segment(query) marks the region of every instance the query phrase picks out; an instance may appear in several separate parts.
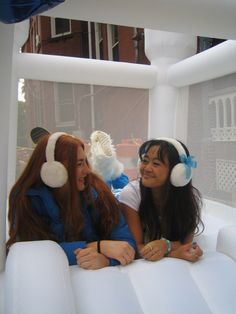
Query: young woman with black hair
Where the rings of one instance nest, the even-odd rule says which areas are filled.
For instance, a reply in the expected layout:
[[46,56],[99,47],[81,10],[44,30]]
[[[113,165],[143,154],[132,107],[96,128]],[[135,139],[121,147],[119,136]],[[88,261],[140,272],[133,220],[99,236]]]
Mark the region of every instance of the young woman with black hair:
[[201,249],[193,240],[200,228],[203,224],[200,217],[200,211],[202,203],[200,194],[198,190],[192,186],[192,168],[196,168],[196,163],[190,155],[186,147],[180,142],[171,138],[160,138],[147,141],[142,144],[139,150],[140,168],[140,178],[129,183],[122,191],[120,195],[121,206],[127,222],[139,249],[140,256],[148,260],[155,261],[160,259],[166,256],[179,258],[194,262],[198,260],[203,253]]

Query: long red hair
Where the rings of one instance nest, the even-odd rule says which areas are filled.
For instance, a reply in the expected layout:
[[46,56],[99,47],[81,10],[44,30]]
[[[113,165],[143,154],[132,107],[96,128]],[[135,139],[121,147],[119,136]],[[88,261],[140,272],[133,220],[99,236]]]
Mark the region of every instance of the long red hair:
[[[92,208],[92,214],[94,218],[94,227],[97,231],[101,239],[107,237],[113,228],[119,222],[119,210],[118,203],[109,188],[101,178],[91,171],[86,178],[86,186],[84,191],[78,193],[76,181],[77,150],[80,145],[84,150],[84,144],[80,139],[67,135],[63,135],[56,141],[55,152],[55,160],[63,163],[68,172],[68,181],[62,188],[51,188],[54,198],[60,209],[60,215],[65,227],[65,235],[67,241],[81,240],[81,234],[84,224],[84,219],[82,211],[83,202]],[[17,241],[44,240],[57,240],[48,227],[33,209],[27,193],[29,189],[42,185],[43,183],[40,176],[41,165],[46,161],[45,152],[49,136],[48,134],[40,140],[35,148],[29,161],[22,174],[11,190],[9,198],[9,210],[8,214],[9,226],[9,239],[7,243],[7,247]],[[95,189],[97,196],[94,201],[94,194],[93,190]]]

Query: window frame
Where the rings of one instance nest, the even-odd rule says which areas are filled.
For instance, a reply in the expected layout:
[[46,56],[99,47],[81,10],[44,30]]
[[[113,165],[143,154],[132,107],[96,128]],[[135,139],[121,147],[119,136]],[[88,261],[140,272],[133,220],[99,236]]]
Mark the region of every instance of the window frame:
[[[53,38],[60,37],[71,34],[72,33],[71,26],[71,21],[70,19],[56,18],[51,18],[51,37]],[[59,19],[68,20],[69,24],[69,31],[61,33],[56,34],[56,19]]]

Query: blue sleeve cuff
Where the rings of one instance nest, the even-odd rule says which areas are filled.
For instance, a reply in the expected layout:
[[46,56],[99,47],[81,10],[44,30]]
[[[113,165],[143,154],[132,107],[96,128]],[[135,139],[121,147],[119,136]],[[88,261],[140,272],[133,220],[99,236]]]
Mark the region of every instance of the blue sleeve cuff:
[[121,189],[125,187],[129,182],[129,180],[128,176],[123,173],[118,177],[119,178],[114,179],[111,181],[110,181],[113,188],[116,189]]
[[78,241],[74,242],[63,242],[58,244],[61,246],[65,253],[68,259],[69,265],[77,265],[76,256],[74,252],[77,248],[81,248],[82,249],[86,247],[87,243],[86,241]]
[[120,265],[120,262],[119,261],[115,259],[109,258],[109,266],[115,266]]

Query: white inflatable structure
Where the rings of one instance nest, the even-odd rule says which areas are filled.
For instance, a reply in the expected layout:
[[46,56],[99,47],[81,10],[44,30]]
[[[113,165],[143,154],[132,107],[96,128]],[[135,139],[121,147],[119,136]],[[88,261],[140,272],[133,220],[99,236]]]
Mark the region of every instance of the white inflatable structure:
[[[206,224],[206,233],[196,239],[204,250],[204,255],[198,262],[193,264],[185,261],[171,258],[165,258],[158,262],[150,262],[142,260],[138,260],[127,266],[106,267],[100,270],[85,270],[75,266],[68,266],[67,258],[60,246],[51,241],[21,242],[13,245],[7,259],[4,284],[5,298],[5,314],[94,314],[98,313],[109,314],[119,314],[123,313],[136,314],[200,314],[235,314],[236,303],[236,227],[231,222],[214,217],[208,214],[204,214],[204,220]],[[218,205],[213,202],[206,202],[206,210],[212,211]],[[227,207],[223,208],[227,211],[232,209]]]
[[[125,267],[117,266],[94,271],[83,270],[76,266],[69,266],[63,251],[56,243],[49,241],[18,243],[13,245],[6,260],[5,248],[6,232],[6,207],[8,190],[15,178],[15,159],[17,115],[17,78],[46,80],[87,84],[92,84],[149,89],[149,137],[174,136],[186,141],[187,109],[179,100],[184,88],[191,84],[236,72],[236,2],[231,0],[206,1],[183,0],[147,1],[135,0],[128,1],[102,0],[97,6],[97,1],[70,0],[47,12],[51,16],[94,21],[145,28],[146,54],[151,62],[150,66],[61,57],[18,53],[20,48],[28,36],[28,21],[13,25],[0,25],[1,51],[0,59],[1,127],[6,131],[0,133],[1,150],[0,155],[0,224],[0,314],[118,314],[122,313],[137,314],[187,314],[191,313],[202,314],[233,314],[236,310],[236,208],[206,200],[204,210],[205,232],[196,239],[204,250],[204,255],[199,262],[192,264],[182,260],[167,258],[155,263],[138,260]],[[202,53],[195,55],[197,35],[231,39]],[[84,74],[77,77],[77,70]]]

